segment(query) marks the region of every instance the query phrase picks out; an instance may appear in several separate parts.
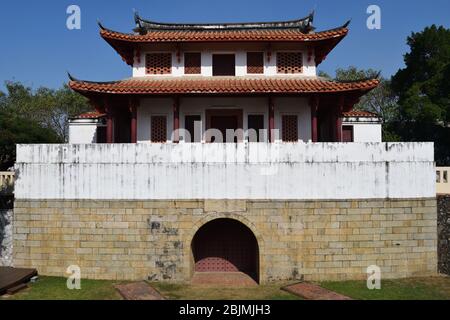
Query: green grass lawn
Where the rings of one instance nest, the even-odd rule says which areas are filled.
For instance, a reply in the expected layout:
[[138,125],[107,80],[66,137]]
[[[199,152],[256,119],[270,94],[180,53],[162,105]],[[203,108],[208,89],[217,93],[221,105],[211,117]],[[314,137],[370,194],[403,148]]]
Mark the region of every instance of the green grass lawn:
[[435,277],[388,280],[382,280],[380,290],[369,290],[366,285],[366,281],[323,282],[318,284],[327,289],[349,296],[354,299],[365,300],[450,300],[450,277],[440,276]]
[[67,279],[58,277],[46,277],[40,276],[38,281],[34,283],[30,283],[28,288],[10,297],[0,297],[0,299],[11,300],[113,300],[122,299],[113,286],[118,283],[113,281],[95,280],[81,280],[81,290],[68,290],[66,284]]
[[[441,276],[437,277],[391,280],[384,280],[381,284],[381,290],[368,290],[365,281],[323,282],[319,284],[326,288],[348,296],[355,299],[412,300],[445,299],[450,301],[450,277]],[[253,299],[260,300],[293,300],[301,298],[280,289],[287,283],[276,283],[252,287],[236,288],[201,286],[196,286],[185,284],[151,283],[152,286],[168,299],[217,300]],[[11,300],[101,300],[122,299],[113,286],[121,282],[97,280],[81,280],[81,290],[68,290],[66,286],[66,279],[55,277],[40,277],[36,283],[30,283],[29,288],[11,297],[0,297],[0,299]]]
[[299,300],[299,297],[279,289],[287,284],[285,283],[278,283],[267,285],[263,285],[251,287],[243,287],[237,288],[223,287],[201,286],[177,284],[159,283],[151,283],[152,286],[168,299],[181,300],[253,300]]

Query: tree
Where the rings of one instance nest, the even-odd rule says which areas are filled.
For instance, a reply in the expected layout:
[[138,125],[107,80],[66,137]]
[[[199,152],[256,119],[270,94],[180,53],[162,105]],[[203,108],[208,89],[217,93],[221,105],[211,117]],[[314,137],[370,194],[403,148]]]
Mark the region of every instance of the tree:
[[[361,97],[360,101],[353,107],[358,110],[364,110],[378,114],[383,120],[383,137],[384,141],[398,141],[400,138],[392,129],[391,123],[398,118],[398,110],[397,99],[390,87],[390,81],[382,77],[379,77],[380,72],[376,70],[370,69],[365,70],[359,69],[353,66],[346,69],[340,68],[336,70],[334,81],[357,81],[362,79],[375,78],[380,78],[380,85],[365,95]],[[320,71],[318,75],[324,78],[332,80],[330,76],[324,72]]]
[[435,160],[440,165],[446,165],[450,164],[450,55],[450,29],[433,25],[420,32],[411,34],[407,39],[407,43],[410,47],[410,52],[404,55],[405,68],[399,70],[392,78],[392,89],[398,97],[400,120],[394,127],[396,131],[403,139],[411,141],[435,141]]
[[448,78],[450,75],[450,30],[440,26],[441,27],[432,26],[426,28],[421,32],[411,34],[407,39],[407,43],[410,47],[410,52],[404,55],[405,68],[399,70],[392,78],[392,87],[394,91],[399,97],[400,113],[404,121],[417,121],[448,126],[450,122],[450,86]]
[[61,141],[67,141],[68,135],[68,118],[93,109],[89,105],[86,98],[74,92],[66,85],[57,90],[41,87],[34,91],[30,88],[18,82],[6,82],[7,95],[0,96],[0,107],[12,113],[26,118],[36,122],[43,127],[54,130],[59,137]]
[[336,74],[335,81],[355,81],[365,79],[380,78],[380,85],[362,97],[359,103],[355,105],[355,109],[360,110],[364,110],[375,113],[381,116],[384,123],[389,123],[397,118],[398,112],[397,98],[392,91],[390,87],[390,81],[380,76],[380,72],[376,70],[371,69],[363,70],[352,66],[346,69],[340,68],[336,70]]
[[38,123],[25,117],[19,116],[11,112],[4,109],[0,109],[0,171],[8,169],[14,165],[16,154],[16,144],[27,143],[56,143],[61,141],[57,135],[50,129],[43,127]]

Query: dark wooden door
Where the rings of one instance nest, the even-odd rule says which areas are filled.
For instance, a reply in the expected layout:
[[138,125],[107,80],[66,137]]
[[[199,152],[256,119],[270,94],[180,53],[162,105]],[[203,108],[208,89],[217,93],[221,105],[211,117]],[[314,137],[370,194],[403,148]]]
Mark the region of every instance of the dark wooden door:
[[354,142],[354,139],[353,126],[343,126],[342,130],[343,138],[343,142]]
[[199,229],[192,242],[192,248],[195,261],[195,272],[243,272],[251,276],[256,280],[258,261],[258,248],[256,239],[252,232],[244,225],[237,221],[229,219],[218,219],[208,223]]
[[235,59],[235,55],[233,54],[213,54],[213,76],[235,76],[235,70],[236,66]]
[[226,133],[227,129],[233,130],[242,129],[243,125],[243,111],[240,109],[213,109],[209,110],[206,110],[206,129],[215,129],[219,130],[222,134],[222,141],[218,141],[215,137],[208,133],[206,138],[208,142],[226,142],[230,143],[235,142],[242,141],[243,137],[242,133],[237,133],[233,141],[227,141]]

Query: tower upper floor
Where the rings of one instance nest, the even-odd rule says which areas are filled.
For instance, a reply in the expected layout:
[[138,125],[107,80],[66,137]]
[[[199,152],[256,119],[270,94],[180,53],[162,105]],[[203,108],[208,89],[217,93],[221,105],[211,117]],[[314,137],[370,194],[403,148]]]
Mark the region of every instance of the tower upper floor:
[[316,67],[325,59],[327,55],[348,33],[348,22],[339,28],[315,33],[313,25],[314,14],[298,20],[271,22],[204,24],[187,24],[161,23],[145,20],[136,14],[135,19],[136,26],[134,33],[126,34],[107,29],[100,24],[102,37],[122,56],[123,60],[133,68],[133,77],[211,77],[220,76],[253,77],[276,76],[290,77],[294,76],[316,77]]

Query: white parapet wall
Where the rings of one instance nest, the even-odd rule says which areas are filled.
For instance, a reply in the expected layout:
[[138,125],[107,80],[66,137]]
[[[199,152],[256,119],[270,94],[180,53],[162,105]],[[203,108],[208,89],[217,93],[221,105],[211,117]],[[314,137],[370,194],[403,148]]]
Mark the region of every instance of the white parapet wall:
[[115,144],[17,145],[15,198],[20,199],[88,199],[111,200],[208,199],[287,199],[296,200],[319,199],[371,199],[390,198],[395,199],[432,198],[436,196],[434,160],[434,147],[432,143],[274,143],[206,144],[195,143],[191,144]]

